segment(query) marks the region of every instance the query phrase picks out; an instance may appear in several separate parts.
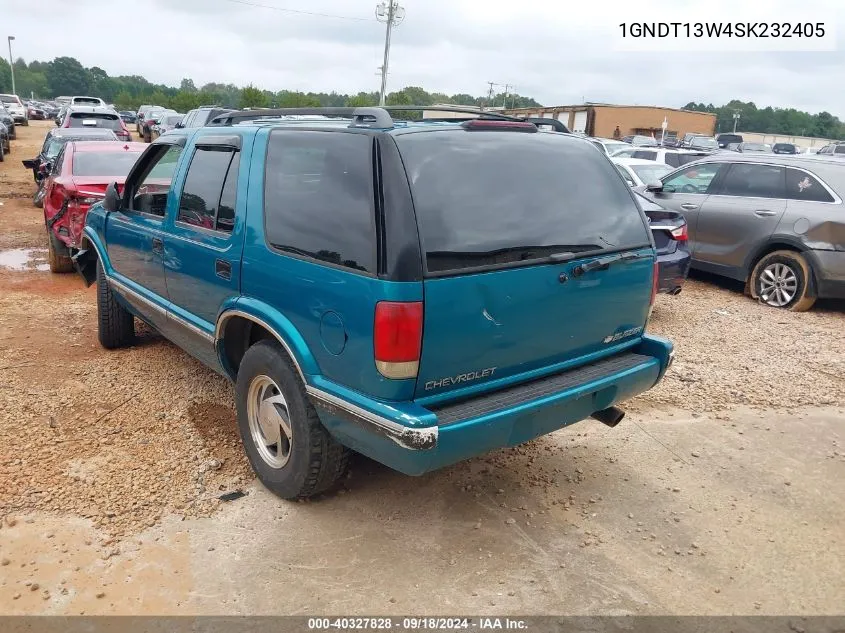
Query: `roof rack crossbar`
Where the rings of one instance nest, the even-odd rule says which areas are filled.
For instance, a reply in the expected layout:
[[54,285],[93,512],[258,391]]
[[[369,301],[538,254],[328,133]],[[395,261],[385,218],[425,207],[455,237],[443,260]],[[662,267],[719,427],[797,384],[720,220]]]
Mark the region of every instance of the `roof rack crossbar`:
[[417,111],[447,112],[476,115],[474,117],[516,121],[521,119],[495,112],[457,106],[424,106],[403,105],[397,106],[363,107],[311,107],[263,109],[223,112],[207,124],[217,126],[230,126],[238,123],[289,116],[304,115],[316,115],[330,117],[351,118],[353,127],[390,128],[395,124],[390,112]]

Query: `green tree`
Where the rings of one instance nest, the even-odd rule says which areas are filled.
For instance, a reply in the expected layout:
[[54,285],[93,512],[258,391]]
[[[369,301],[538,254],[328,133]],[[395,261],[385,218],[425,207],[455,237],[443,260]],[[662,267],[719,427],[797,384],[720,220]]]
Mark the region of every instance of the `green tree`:
[[260,108],[267,107],[268,101],[264,93],[259,89],[250,84],[241,90],[240,103],[240,108]]
[[312,94],[283,90],[278,93],[276,97],[276,102],[278,103],[278,107],[282,108],[321,107],[321,103],[318,96]]
[[378,102],[377,96],[363,92],[359,92],[357,95],[349,96],[346,101],[346,106],[353,107],[360,107],[375,106]]
[[188,78],[184,78],[181,80],[180,89],[181,92],[194,93],[198,92],[198,91],[192,79]]
[[90,73],[73,57],[57,57],[51,62],[46,71],[46,77],[49,90],[53,96],[68,95],[84,95],[88,93],[91,83]]
[[11,81],[11,73],[9,65],[4,59],[0,58],[0,92],[11,93],[12,88]]

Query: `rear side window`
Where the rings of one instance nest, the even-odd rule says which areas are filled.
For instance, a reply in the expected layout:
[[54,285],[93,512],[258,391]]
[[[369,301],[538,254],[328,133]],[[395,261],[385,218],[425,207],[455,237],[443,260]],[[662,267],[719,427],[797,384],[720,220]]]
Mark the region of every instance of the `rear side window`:
[[372,140],[368,135],[351,133],[277,130],[270,135],[266,164],[264,197],[265,233],[270,246],[287,254],[319,260],[359,271],[376,272],[375,227],[373,205]]
[[419,229],[429,272],[455,271],[477,267],[516,263],[547,258],[556,253],[630,248],[650,243],[647,230],[629,190],[614,172],[614,165],[579,141],[565,135],[490,131],[468,131],[456,129],[398,135],[396,139],[411,186]]
[[845,154],[845,145],[837,145],[834,151],[835,154]]
[[786,168],[786,186],[787,198],[798,200],[820,202],[834,202],[834,199],[815,177],[806,172],[797,169]]
[[780,166],[738,163],[734,163],[731,167],[724,180],[719,194],[744,197],[785,198],[784,184],[784,168]]
[[237,176],[239,165],[239,152],[229,149],[210,149],[199,147],[192,158],[186,177],[180,200],[177,221],[211,230],[231,232],[234,222],[234,212]]

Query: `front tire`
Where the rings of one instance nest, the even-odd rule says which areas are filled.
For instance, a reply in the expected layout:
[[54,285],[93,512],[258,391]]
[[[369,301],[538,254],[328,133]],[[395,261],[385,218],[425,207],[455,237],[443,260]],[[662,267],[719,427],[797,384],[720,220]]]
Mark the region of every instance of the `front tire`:
[[48,261],[51,273],[68,273],[73,271],[73,263],[71,258],[67,253],[67,249],[54,234],[51,229],[47,228],[48,242]]
[[263,340],[249,348],[242,359],[236,381],[236,399],[239,430],[246,453],[254,471],[263,484],[275,494],[285,499],[307,498],[329,490],[345,475],[348,465],[349,451],[332,437],[319,420],[317,413],[307,396],[303,383],[285,352],[275,341]]
[[762,303],[772,307],[788,309],[797,312],[809,310],[816,301],[816,297],[812,296],[810,287],[811,269],[806,259],[799,253],[791,251],[775,251],[763,257],[754,268],[751,275],[750,282],[752,296]]
[[96,269],[97,291],[98,325],[98,337],[102,346],[107,349],[114,349],[131,345],[135,341],[134,316],[120,304],[115,297],[109,285],[100,261],[98,260]]

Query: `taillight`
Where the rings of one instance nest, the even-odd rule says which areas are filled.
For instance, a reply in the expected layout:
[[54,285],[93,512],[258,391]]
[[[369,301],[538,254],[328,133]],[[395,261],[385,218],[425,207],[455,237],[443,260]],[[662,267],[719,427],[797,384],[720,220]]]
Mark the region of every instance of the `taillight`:
[[688,234],[687,223],[678,228],[671,230],[670,233],[673,239],[677,241],[688,241]]
[[399,302],[381,301],[376,304],[374,323],[374,356],[378,371],[387,378],[396,379],[414,378],[418,373],[423,322],[423,302]]

